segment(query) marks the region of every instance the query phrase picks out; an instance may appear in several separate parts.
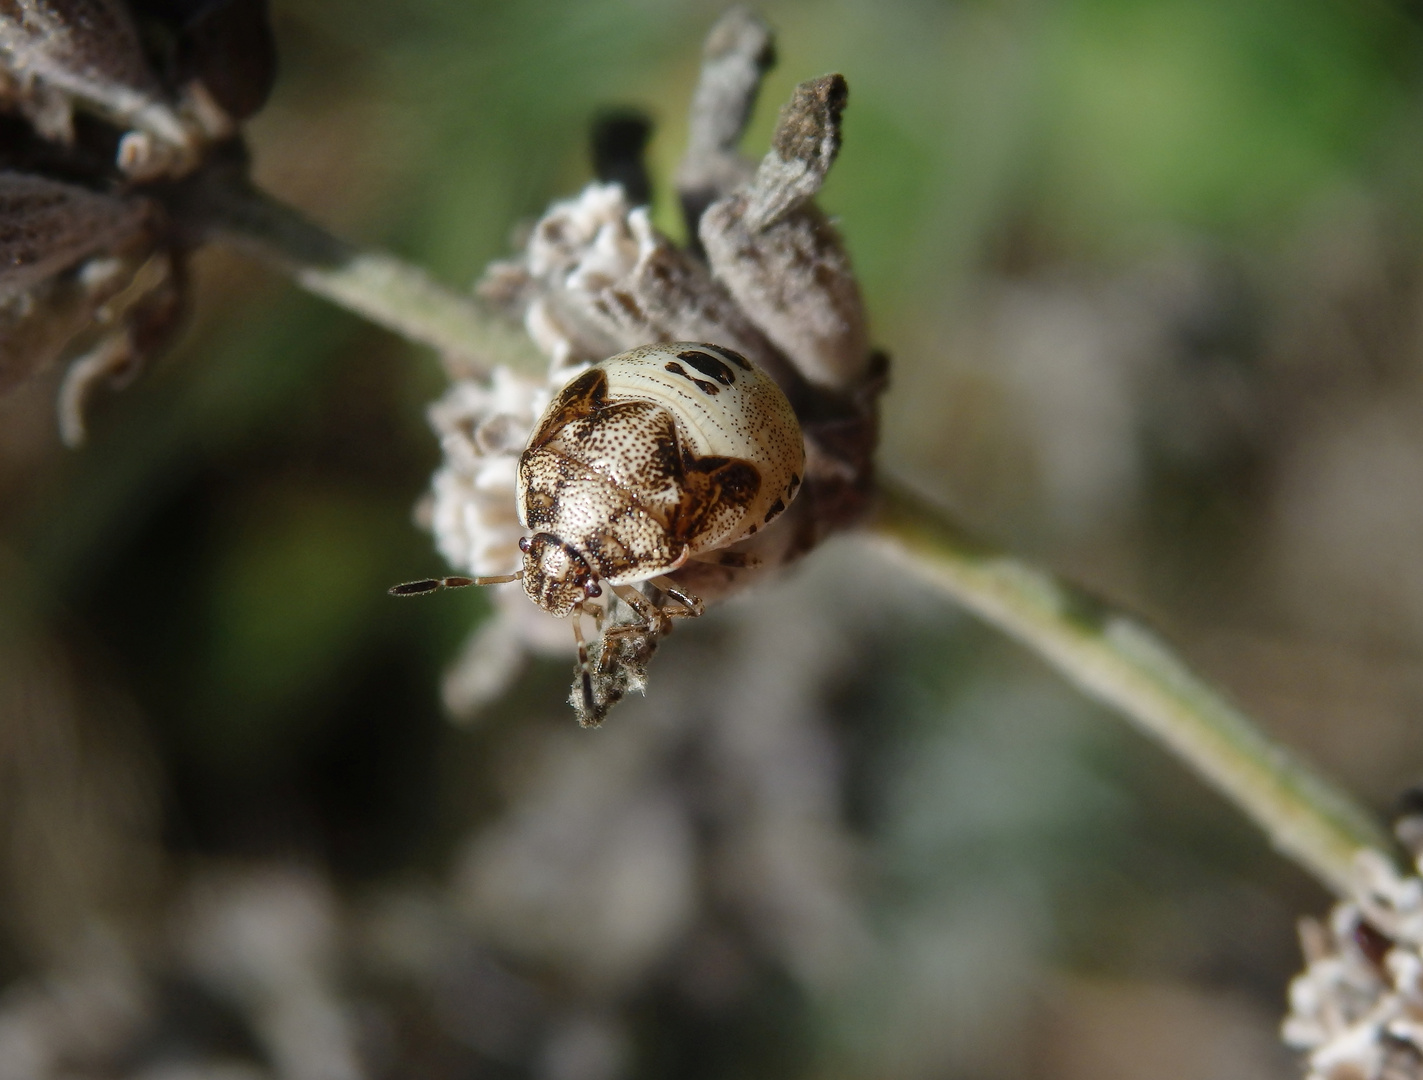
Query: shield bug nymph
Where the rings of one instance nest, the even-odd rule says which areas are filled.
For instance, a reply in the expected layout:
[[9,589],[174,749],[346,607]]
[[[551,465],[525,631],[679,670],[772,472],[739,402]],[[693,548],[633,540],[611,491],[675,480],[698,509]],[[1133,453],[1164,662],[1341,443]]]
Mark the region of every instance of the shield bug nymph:
[[[804,474],[804,443],[795,413],[778,385],[738,352],[712,344],[679,342],[644,346],[591,365],[565,386],[540,418],[517,465],[518,520],[528,533],[519,541],[523,566],[513,574],[499,577],[429,579],[394,587],[395,595],[413,595],[443,588],[521,580],[530,599],[554,617],[573,617],[585,705],[592,709],[592,690],[587,651],[577,616],[586,613],[601,618],[603,607],[593,602],[608,588],[649,628],[660,632],[672,617],[700,615],[702,604],[667,577],[691,560],[746,566],[745,557],[722,550],[770,525],[794,499]],[[672,605],[656,604],[634,586],[647,581],[671,599]]]

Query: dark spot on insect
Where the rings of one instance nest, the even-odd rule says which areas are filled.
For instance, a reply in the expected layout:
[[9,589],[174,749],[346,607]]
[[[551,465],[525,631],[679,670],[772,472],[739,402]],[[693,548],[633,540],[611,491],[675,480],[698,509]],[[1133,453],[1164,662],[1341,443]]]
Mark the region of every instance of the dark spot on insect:
[[801,477],[797,474],[793,474],[788,486],[788,496],[793,498],[802,482]]
[[734,373],[724,362],[708,353],[696,350],[688,350],[678,353],[679,359],[684,360],[702,374],[725,386],[733,385],[735,378]]
[[550,407],[545,420],[537,430],[531,443],[531,448],[542,446],[555,437],[566,427],[574,421],[591,415],[606,404],[607,386],[607,375],[602,369],[594,367],[581,375],[563,389]]
[[523,536],[518,542],[518,546],[522,553],[526,553],[530,550],[531,544],[531,539],[527,536]]
[[689,380],[703,392],[712,395],[719,393],[719,388],[714,384],[698,379],[691,375],[680,365],[674,362],[668,362],[665,366],[665,370]]
[[759,527],[755,524],[752,524],[749,529],[748,535],[754,535]]
[[775,517],[785,510],[785,504],[783,500],[778,498],[768,511],[763,519],[765,523],[769,523]]
[[753,366],[749,360],[741,354],[724,346],[716,345],[715,348],[738,366],[747,371],[753,370]]

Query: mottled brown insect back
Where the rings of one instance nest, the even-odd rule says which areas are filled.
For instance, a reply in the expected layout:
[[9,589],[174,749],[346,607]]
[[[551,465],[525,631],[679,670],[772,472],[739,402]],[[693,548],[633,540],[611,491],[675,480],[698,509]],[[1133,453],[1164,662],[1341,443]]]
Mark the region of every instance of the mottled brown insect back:
[[574,379],[549,405],[518,464],[519,521],[534,534],[523,542],[523,583],[531,600],[556,616],[568,616],[607,585],[625,586],[673,572],[691,558],[733,544],[774,519],[791,502],[804,474],[804,448],[799,423],[778,385],[738,353],[719,346],[686,342],[645,346],[602,361]]

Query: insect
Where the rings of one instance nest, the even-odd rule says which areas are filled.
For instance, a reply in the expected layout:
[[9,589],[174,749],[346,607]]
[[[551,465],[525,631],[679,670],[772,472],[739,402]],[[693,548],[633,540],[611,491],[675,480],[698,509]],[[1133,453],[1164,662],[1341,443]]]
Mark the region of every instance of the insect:
[[[440,589],[521,580],[529,599],[555,617],[572,617],[585,707],[593,710],[591,668],[578,614],[602,618],[604,606],[594,603],[608,588],[636,614],[644,629],[663,633],[672,618],[701,615],[702,603],[667,577],[692,559],[736,567],[753,565],[748,556],[722,550],[772,524],[798,494],[804,472],[804,442],[794,410],[777,384],[739,353],[719,345],[680,342],[644,346],[595,363],[564,387],[538,421],[517,466],[517,491],[522,567],[512,575],[474,578],[450,577],[410,582],[391,589],[393,595],[415,595]],[[648,581],[672,603],[654,602],[635,585]]]

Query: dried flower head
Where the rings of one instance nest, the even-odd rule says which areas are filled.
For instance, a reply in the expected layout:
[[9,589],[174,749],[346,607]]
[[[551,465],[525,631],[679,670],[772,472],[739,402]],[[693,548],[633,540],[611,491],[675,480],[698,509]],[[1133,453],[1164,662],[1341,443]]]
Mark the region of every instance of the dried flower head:
[[275,52],[263,0],[224,0],[194,3],[155,0],[16,0],[0,5],[0,339],[0,395],[62,357],[71,361],[58,401],[61,436],[72,446],[84,441],[83,404],[97,384],[125,384],[173,334],[185,309],[187,248],[201,237],[201,228],[176,228],[164,202],[181,202],[184,192],[200,190],[208,173],[230,178],[246,167],[236,125],[262,105],[275,75]]
[[[128,177],[141,180],[185,175],[201,163],[209,147],[233,136],[238,122],[261,107],[275,74],[275,51],[267,25],[265,0],[229,0],[225,3],[173,4],[117,0],[16,0],[0,8],[0,102],[27,118],[44,139],[69,146],[77,141],[75,113],[94,115],[118,129],[117,164]],[[146,47],[151,40],[168,45],[161,53],[151,54]]]
[[[1305,1053],[1309,1080],[1418,1080],[1423,1077],[1423,877],[1400,875],[1389,860],[1377,852],[1365,851],[1358,856],[1358,879],[1354,897],[1335,906],[1327,925],[1305,919],[1299,927],[1307,969],[1290,984],[1290,1012],[1282,1029],[1285,1043]],[[1419,853],[1417,868],[1423,873],[1423,853]]]
[[60,430],[66,442],[75,446],[84,439],[83,406],[92,388],[103,380],[120,384],[135,374],[141,359],[169,335],[181,310],[179,255],[160,244],[161,214],[145,199],[105,194],[42,177],[0,171],[0,395],[66,353],[73,358],[59,395]]
[[[574,199],[555,203],[534,226],[519,257],[490,267],[478,291],[522,326],[551,363],[542,385],[499,370],[488,384],[460,378],[431,413],[447,457],[436,479],[432,520],[438,547],[458,570],[476,575],[511,572],[516,560],[515,465],[542,406],[588,365],[648,343],[684,341],[712,342],[748,358],[777,382],[795,410],[805,438],[805,473],[798,497],[771,526],[731,546],[728,563],[689,562],[665,576],[678,589],[706,600],[717,600],[807,552],[832,530],[855,520],[868,500],[877,432],[875,402],[884,384],[885,360],[871,349],[860,292],[837,231],[813,201],[838,151],[847,84],[834,74],[802,84],[781,115],[771,151],[757,168],[735,151],[772,51],[770,32],[757,17],[736,8],[712,29],[693,106],[690,146],[678,174],[692,247],[680,247],[653,226],[646,207],[632,205],[620,183],[593,183]],[[646,663],[671,624],[645,619],[608,596],[597,614],[602,635],[591,657],[592,694],[573,695],[582,723],[597,724],[619,697],[645,684]],[[491,648],[507,670],[511,636],[543,649],[547,639],[529,633],[527,615],[514,615],[500,598],[497,628],[485,627],[450,685],[497,692],[497,682],[468,672],[489,670]],[[477,708],[486,695],[446,693],[464,712]],[[604,166],[617,175],[641,175],[640,168],[618,161]],[[521,386],[520,408],[510,409],[509,387]],[[484,449],[478,432],[496,430]],[[644,585],[656,605],[659,588]]]

